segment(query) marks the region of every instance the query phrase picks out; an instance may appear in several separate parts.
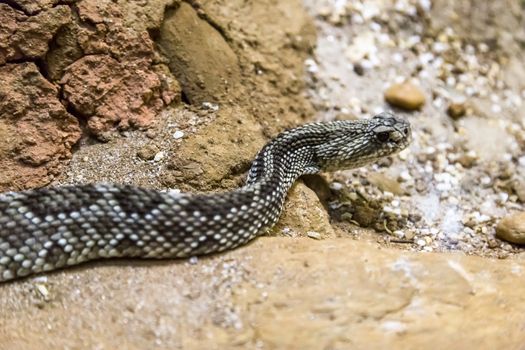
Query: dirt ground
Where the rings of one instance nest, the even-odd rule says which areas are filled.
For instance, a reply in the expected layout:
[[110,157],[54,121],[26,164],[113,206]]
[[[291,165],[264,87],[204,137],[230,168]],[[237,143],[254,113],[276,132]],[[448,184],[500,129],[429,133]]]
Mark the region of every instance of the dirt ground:
[[[520,349],[525,344],[524,287],[520,282],[525,266],[523,247],[495,236],[500,221],[525,211],[525,117],[522,106],[525,95],[525,12],[522,2],[508,0],[483,4],[472,1],[418,0],[303,1],[91,1],[15,0],[0,4],[0,73],[9,83],[0,87],[0,190],[16,190],[49,185],[108,182],[195,192],[228,190],[241,185],[254,155],[268,139],[285,129],[308,121],[363,118],[390,109],[412,122],[414,142],[398,156],[365,168],[303,179],[292,189],[281,220],[269,235],[235,251],[206,258],[164,262],[121,261],[97,262],[0,286],[0,349],[295,349],[351,349],[444,347]],[[409,82],[411,87],[406,95],[423,101],[417,108],[400,108],[386,102],[385,90]]]

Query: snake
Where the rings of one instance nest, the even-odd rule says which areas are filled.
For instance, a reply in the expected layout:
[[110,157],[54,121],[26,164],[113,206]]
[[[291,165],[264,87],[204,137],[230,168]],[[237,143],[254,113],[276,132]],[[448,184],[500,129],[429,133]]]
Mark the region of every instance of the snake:
[[409,122],[389,112],[383,112],[370,118],[355,120],[340,120],[309,123],[283,132],[267,143],[256,155],[248,172],[244,186],[228,192],[198,194],[184,193],[174,190],[157,190],[117,184],[91,184],[48,187],[0,194],[0,283],[104,258],[137,258],[154,259],[185,258],[222,252],[236,248],[267,232],[279,220],[288,191],[301,175],[356,168],[403,150],[411,142],[411,128]]

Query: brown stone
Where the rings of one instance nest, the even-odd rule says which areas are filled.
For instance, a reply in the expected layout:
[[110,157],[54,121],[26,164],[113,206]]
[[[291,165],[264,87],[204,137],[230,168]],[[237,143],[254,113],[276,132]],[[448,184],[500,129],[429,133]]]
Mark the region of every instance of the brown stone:
[[387,102],[396,107],[411,111],[416,110],[422,108],[425,102],[425,97],[423,93],[420,88],[415,85],[411,83],[406,82],[399,84],[395,84],[388,88],[385,92],[385,98]]
[[33,16],[27,16],[23,13],[14,9],[6,4],[0,2],[0,65],[12,61],[42,58],[48,50],[48,44],[59,29],[71,21],[71,11],[69,7],[64,5],[60,5],[41,12]]
[[308,232],[312,231],[318,233],[323,238],[336,236],[330,223],[328,214],[314,191],[307,187],[303,182],[299,181],[292,188],[289,192],[285,203],[283,212],[279,221],[276,226],[271,231],[278,235],[282,235],[284,231],[290,231],[287,233],[296,236],[308,236]]
[[194,9],[184,1],[177,9],[167,11],[165,19],[160,29],[158,43],[164,53],[170,61],[170,67],[181,84],[185,95],[191,103],[198,104],[205,102],[212,102],[221,100],[221,96],[231,95],[232,91],[240,82],[240,72],[236,55],[218,31],[207,22],[199,17]]
[[383,191],[387,191],[397,195],[402,195],[406,193],[406,190],[403,189],[398,181],[384,174],[378,173],[370,173],[367,179],[373,184]]
[[159,152],[159,148],[155,145],[149,144],[143,147],[137,152],[137,156],[142,159],[145,160],[152,160],[156,157],[154,156]]
[[87,118],[90,131],[97,135],[110,130],[115,127],[122,129],[127,129],[131,127],[142,128],[149,126],[154,120],[156,115],[164,105],[161,95],[161,83],[157,74],[149,69],[130,63],[120,62],[107,55],[90,55],[77,60],[74,64],[70,65],[61,81],[63,88],[64,96],[77,113]]
[[511,214],[505,217],[497,224],[496,229],[496,235],[501,239],[512,243],[521,244],[525,244],[525,212],[516,212],[518,213]]
[[58,99],[58,92],[55,86],[48,82],[40,73],[35,64],[31,63],[0,65],[0,75],[3,80],[0,86],[0,192],[8,190],[23,189],[38,187],[48,184],[59,171],[64,161],[70,159],[72,146],[76,143],[80,136],[78,121],[68,113]]
[[[43,10],[48,9],[60,2],[62,0],[13,0],[13,2],[17,4],[25,13],[31,14],[35,14]],[[70,2],[75,0],[69,0]],[[68,1],[62,1],[64,3]]]
[[455,120],[456,120],[462,117],[466,114],[466,108],[465,104],[461,103],[451,103],[448,107],[447,112],[450,117]]

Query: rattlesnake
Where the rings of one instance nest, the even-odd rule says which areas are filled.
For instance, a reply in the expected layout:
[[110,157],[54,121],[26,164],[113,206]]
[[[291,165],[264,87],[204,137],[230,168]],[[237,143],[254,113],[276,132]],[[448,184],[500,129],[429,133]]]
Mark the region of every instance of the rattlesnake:
[[68,186],[0,194],[0,282],[101,258],[122,257],[153,258],[182,258],[225,251],[239,246],[264,233],[275,224],[280,215],[287,192],[300,175],[358,167],[404,149],[411,140],[410,124],[386,111],[368,120],[320,122],[309,124],[281,133],[261,150],[254,160],[244,187],[225,193],[198,195],[164,192],[136,187],[103,184]]

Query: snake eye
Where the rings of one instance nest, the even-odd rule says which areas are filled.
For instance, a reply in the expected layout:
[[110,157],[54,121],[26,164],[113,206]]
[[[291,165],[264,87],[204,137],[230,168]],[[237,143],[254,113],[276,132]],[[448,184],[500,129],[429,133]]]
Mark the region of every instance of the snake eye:
[[384,132],[380,132],[376,133],[376,137],[379,141],[384,143],[385,142],[389,141],[390,137],[390,132],[386,131],[382,131]]

